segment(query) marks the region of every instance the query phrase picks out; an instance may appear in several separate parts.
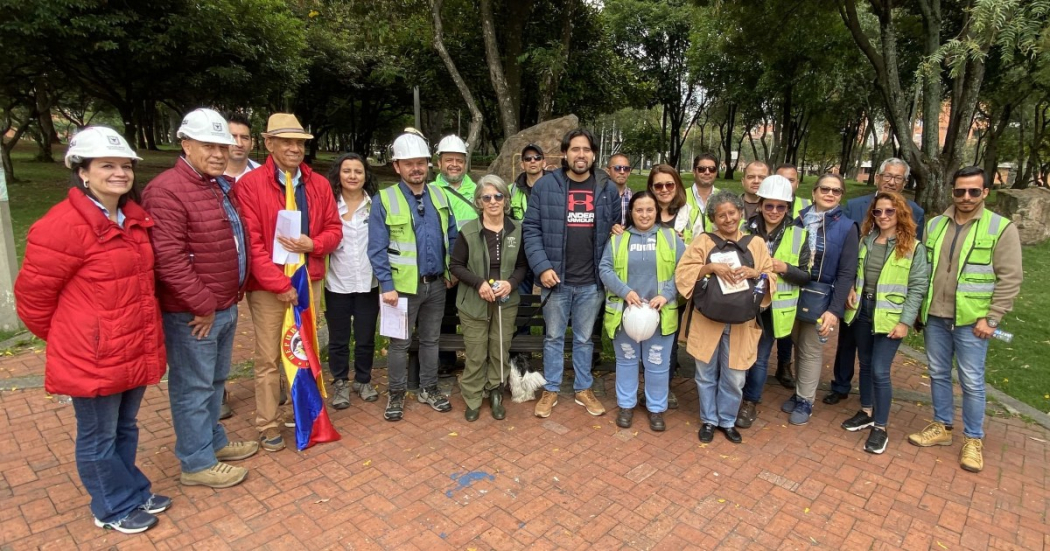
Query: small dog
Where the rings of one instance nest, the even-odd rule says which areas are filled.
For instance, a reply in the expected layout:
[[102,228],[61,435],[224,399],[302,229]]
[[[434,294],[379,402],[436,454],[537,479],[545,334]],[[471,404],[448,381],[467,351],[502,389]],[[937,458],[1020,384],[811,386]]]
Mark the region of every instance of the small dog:
[[512,395],[512,402],[520,403],[534,400],[536,391],[544,387],[546,381],[543,372],[533,370],[527,357],[522,355],[516,355],[510,359],[510,372],[508,377]]

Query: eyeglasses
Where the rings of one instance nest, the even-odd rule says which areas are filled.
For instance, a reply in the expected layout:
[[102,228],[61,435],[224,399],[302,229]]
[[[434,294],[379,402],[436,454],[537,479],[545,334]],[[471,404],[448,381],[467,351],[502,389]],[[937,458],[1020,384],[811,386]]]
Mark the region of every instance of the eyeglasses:
[[880,175],[884,180],[893,181],[891,182],[901,183],[905,181],[905,177],[902,175],[892,175],[884,173]]
[[666,183],[654,183],[652,187],[657,191],[664,191],[671,190],[675,189],[676,184],[672,182],[668,182]]
[[694,167],[694,171],[698,173],[717,173],[717,167],[698,166]]
[[894,216],[897,212],[895,208],[888,208],[884,209],[873,209],[872,212],[873,216],[877,218],[885,216],[890,217]]
[[628,165],[614,165],[616,166],[611,166],[610,169],[616,172],[630,172],[632,169],[632,167]]
[[494,194],[486,194],[481,196],[482,201],[485,203],[498,202],[502,202],[504,199],[504,195],[501,193]]
[[817,187],[817,188],[820,193],[825,195],[830,194],[837,197],[842,195],[844,188],[821,185]]
[[779,204],[763,203],[763,209],[768,212],[777,212],[781,213],[786,212],[788,206],[783,204]]
[[953,189],[953,193],[954,197],[959,198],[965,197],[968,193],[971,198],[977,198],[981,196],[983,192],[983,188],[960,188],[956,189]]
[[544,157],[540,155],[527,155],[522,157],[522,160],[526,162],[532,162],[541,161],[545,158]]

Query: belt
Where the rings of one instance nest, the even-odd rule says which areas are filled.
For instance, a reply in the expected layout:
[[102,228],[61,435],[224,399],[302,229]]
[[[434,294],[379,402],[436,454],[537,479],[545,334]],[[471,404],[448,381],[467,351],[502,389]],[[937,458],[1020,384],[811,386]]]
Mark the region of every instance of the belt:
[[430,283],[438,280],[443,278],[443,274],[438,274],[436,275],[424,275],[420,277],[421,282],[426,283]]

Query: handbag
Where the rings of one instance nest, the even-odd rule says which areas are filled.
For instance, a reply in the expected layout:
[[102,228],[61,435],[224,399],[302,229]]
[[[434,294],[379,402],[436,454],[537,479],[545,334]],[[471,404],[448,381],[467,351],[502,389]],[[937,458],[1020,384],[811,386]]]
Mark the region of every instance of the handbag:
[[822,258],[817,280],[810,282],[801,288],[796,313],[796,319],[808,323],[816,324],[825,312],[829,309],[834,289],[833,285],[819,282],[823,267],[823,256]]

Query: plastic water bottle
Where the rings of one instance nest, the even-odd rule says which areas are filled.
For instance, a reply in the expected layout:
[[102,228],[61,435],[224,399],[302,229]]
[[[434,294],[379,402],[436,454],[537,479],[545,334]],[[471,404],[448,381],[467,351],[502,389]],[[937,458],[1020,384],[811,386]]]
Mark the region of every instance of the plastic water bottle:
[[999,328],[996,328],[992,335],[993,338],[997,339],[1006,343],[1011,343],[1013,338],[1013,334],[1005,331]]
[[[829,337],[820,335],[818,330],[818,339],[821,344],[825,344],[828,342],[828,338]],[[817,319],[817,325],[822,325],[823,323],[823,319],[822,317]]]
[[[493,291],[495,292],[501,287],[501,282],[490,279],[489,282]],[[509,294],[500,298],[499,301],[500,303],[504,303],[508,301],[510,297]]]
[[754,289],[754,294],[756,297],[760,297],[765,294],[767,286],[768,277],[766,273],[761,273],[759,279],[759,280]]

